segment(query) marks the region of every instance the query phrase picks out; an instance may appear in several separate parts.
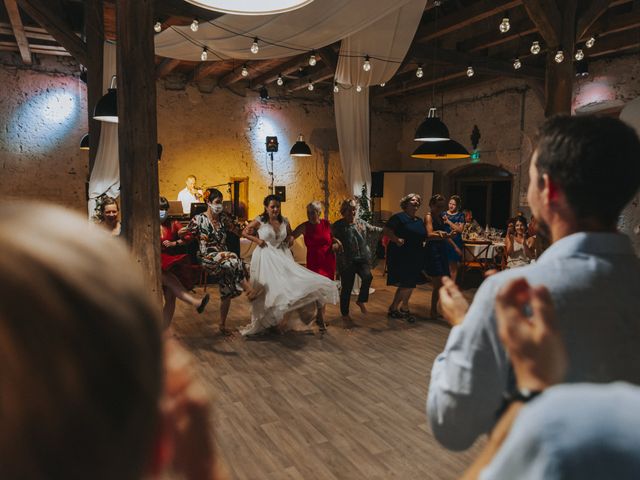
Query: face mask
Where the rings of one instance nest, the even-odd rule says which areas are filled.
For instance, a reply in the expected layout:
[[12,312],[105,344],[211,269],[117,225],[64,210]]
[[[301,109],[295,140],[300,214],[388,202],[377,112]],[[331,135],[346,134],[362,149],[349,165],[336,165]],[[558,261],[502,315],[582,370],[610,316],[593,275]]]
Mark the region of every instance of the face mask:
[[221,204],[211,204],[211,209],[213,213],[218,214],[222,212],[223,210],[223,205]]
[[160,221],[164,221],[167,217],[168,215],[168,211],[166,210],[160,210],[159,213]]

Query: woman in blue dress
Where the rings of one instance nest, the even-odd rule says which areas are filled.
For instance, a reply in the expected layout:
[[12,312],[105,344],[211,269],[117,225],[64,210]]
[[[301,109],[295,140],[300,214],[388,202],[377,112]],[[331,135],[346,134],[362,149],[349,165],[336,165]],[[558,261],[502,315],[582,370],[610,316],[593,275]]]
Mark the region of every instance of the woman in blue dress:
[[462,259],[462,251],[463,247],[462,232],[464,228],[465,220],[464,214],[461,210],[461,198],[457,195],[452,195],[449,200],[448,205],[448,210],[442,214],[442,219],[444,222],[444,231],[451,234],[451,240],[446,243],[447,256],[449,264],[449,269],[451,278],[455,283],[457,275],[458,267]]
[[430,315],[432,319],[437,318],[437,305],[439,298],[439,290],[442,285],[442,276],[449,276],[449,264],[447,256],[447,245],[450,241],[450,233],[445,231],[445,224],[443,220],[443,213],[445,209],[445,198],[439,194],[434,194],[429,201],[429,210],[424,219],[424,223],[427,235],[427,241],[424,266],[426,274],[431,278],[433,289],[432,294]]
[[403,318],[410,322],[416,321],[409,311],[409,299],[416,285],[420,283],[425,283],[425,279],[422,273],[422,259],[424,255],[424,242],[426,235],[425,225],[416,214],[422,202],[421,195],[410,193],[401,200],[400,205],[403,211],[395,214],[388,220],[383,231],[383,235],[387,236],[390,241],[387,250],[387,267],[388,271],[387,284],[398,287],[387,315],[392,318]]

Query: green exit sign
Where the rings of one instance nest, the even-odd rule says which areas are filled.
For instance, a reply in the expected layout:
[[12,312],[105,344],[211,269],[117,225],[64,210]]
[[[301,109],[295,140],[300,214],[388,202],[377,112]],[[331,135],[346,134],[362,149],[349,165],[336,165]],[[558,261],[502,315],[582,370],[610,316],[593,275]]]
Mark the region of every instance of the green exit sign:
[[471,163],[477,163],[480,161],[481,155],[480,151],[476,149],[476,150],[473,151],[470,156],[471,160]]

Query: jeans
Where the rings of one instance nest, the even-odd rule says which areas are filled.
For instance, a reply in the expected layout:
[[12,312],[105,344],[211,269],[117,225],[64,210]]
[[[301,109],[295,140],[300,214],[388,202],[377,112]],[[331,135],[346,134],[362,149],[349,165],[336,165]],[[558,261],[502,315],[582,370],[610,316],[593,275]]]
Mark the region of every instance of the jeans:
[[340,310],[342,315],[345,316],[349,314],[349,308],[350,298],[353,287],[356,274],[359,275],[362,281],[357,301],[361,303],[367,303],[369,295],[369,290],[373,277],[370,270],[370,266],[368,263],[352,262],[349,266],[344,269],[340,270],[341,289],[340,298]]

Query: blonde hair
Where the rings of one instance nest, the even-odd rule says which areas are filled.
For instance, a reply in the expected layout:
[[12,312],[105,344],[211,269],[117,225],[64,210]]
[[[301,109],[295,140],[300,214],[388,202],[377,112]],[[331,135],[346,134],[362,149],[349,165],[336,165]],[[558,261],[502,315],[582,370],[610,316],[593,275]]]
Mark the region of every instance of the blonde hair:
[[5,478],[136,479],[142,478],[158,426],[159,413],[158,406],[162,383],[162,351],[158,310],[143,287],[142,276],[131,260],[123,243],[76,214],[59,207],[38,203],[0,206],[0,279],[0,393],[0,470]]
[[409,194],[403,197],[400,202],[400,208],[404,210],[413,198],[417,198],[419,202],[420,206],[422,203],[422,198],[419,194],[413,193],[409,193]]

